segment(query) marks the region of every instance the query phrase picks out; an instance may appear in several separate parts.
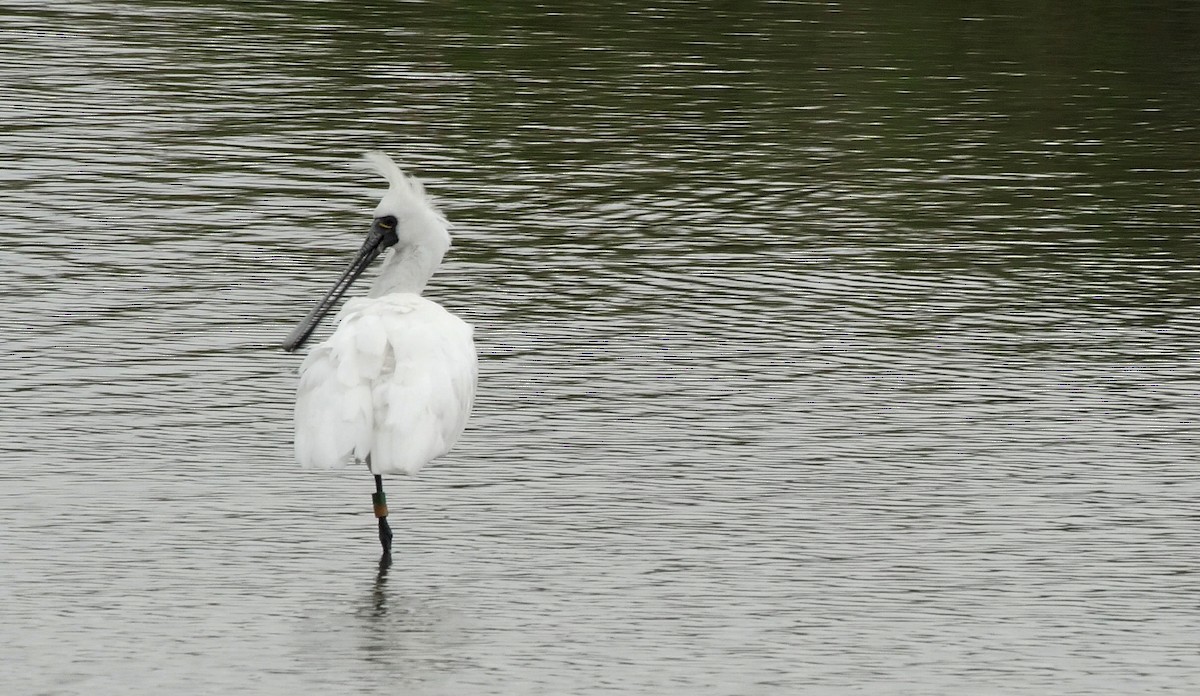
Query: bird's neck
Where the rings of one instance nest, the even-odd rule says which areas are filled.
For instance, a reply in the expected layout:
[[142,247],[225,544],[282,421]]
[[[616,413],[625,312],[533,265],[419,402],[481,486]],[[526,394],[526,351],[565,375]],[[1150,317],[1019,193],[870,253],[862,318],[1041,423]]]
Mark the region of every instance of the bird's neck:
[[441,262],[444,252],[427,246],[412,246],[401,249],[395,248],[386,255],[379,274],[368,293],[368,297],[380,297],[395,293],[406,293],[421,294],[427,282]]

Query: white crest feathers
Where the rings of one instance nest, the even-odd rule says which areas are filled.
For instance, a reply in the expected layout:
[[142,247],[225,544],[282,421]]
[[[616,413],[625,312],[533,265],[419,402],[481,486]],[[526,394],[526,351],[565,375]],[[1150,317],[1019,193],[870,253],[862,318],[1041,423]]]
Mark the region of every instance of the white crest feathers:
[[409,204],[428,209],[444,226],[448,226],[448,222],[438,208],[433,198],[427,194],[421,181],[417,177],[406,175],[390,156],[380,151],[376,150],[364,153],[363,158],[370,169],[385,178],[389,183],[389,190],[384,199],[395,197]]

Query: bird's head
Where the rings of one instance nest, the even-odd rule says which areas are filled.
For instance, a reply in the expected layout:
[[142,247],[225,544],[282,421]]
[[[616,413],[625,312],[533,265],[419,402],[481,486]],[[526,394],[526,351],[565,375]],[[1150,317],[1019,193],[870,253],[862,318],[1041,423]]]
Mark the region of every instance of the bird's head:
[[364,159],[371,169],[389,181],[389,189],[382,197],[374,212],[372,234],[378,233],[384,248],[395,246],[401,249],[418,248],[436,253],[439,259],[449,247],[451,242],[447,221],[441,213],[418,179],[406,175],[392,159],[382,152],[375,151],[364,154]]
[[284,350],[293,351],[303,345],[322,319],[370,264],[385,250],[395,249],[418,261],[413,265],[427,272],[420,282],[420,286],[441,260],[451,243],[447,221],[438,210],[418,179],[405,175],[392,159],[382,152],[368,152],[364,157],[370,168],[389,180],[389,188],[376,208],[370,229],[356,257],[334,286],[283,343]]

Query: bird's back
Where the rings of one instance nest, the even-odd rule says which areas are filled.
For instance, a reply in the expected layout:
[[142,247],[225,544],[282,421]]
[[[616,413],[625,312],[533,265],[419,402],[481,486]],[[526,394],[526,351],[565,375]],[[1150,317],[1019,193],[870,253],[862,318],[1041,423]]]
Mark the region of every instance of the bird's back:
[[461,434],[474,401],[478,365],[470,326],[432,301],[415,294],[398,293],[376,298],[357,298],[346,303],[334,334],[310,353],[301,367],[296,412],[296,457],[301,465],[329,469],[369,457],[373,474],[415,473],[433,459],[446,453]]

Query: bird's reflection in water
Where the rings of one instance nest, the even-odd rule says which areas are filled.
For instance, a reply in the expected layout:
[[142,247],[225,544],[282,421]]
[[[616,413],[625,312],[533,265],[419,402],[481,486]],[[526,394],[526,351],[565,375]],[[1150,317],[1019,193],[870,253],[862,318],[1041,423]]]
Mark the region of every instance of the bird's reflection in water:
[[371,596],[372,601],[371,608],[371,614],[376,618],[382,618],[387,612],[387,599],[386,588],[389,570],[392,564],[391,554],[386,552],[380,558]]
[[394,569],[390,559],[382,558],[375,569],[373,581],[356,614],[360,637],[359,644],[362,657],[366,662],[385,671],[395,683],[430,686],[439,683],[473,662],[463,649],[466,638],[462,629],[462,615],[454,609],[429,594],[438,592],[437,587],[406,588],[403,561]]

